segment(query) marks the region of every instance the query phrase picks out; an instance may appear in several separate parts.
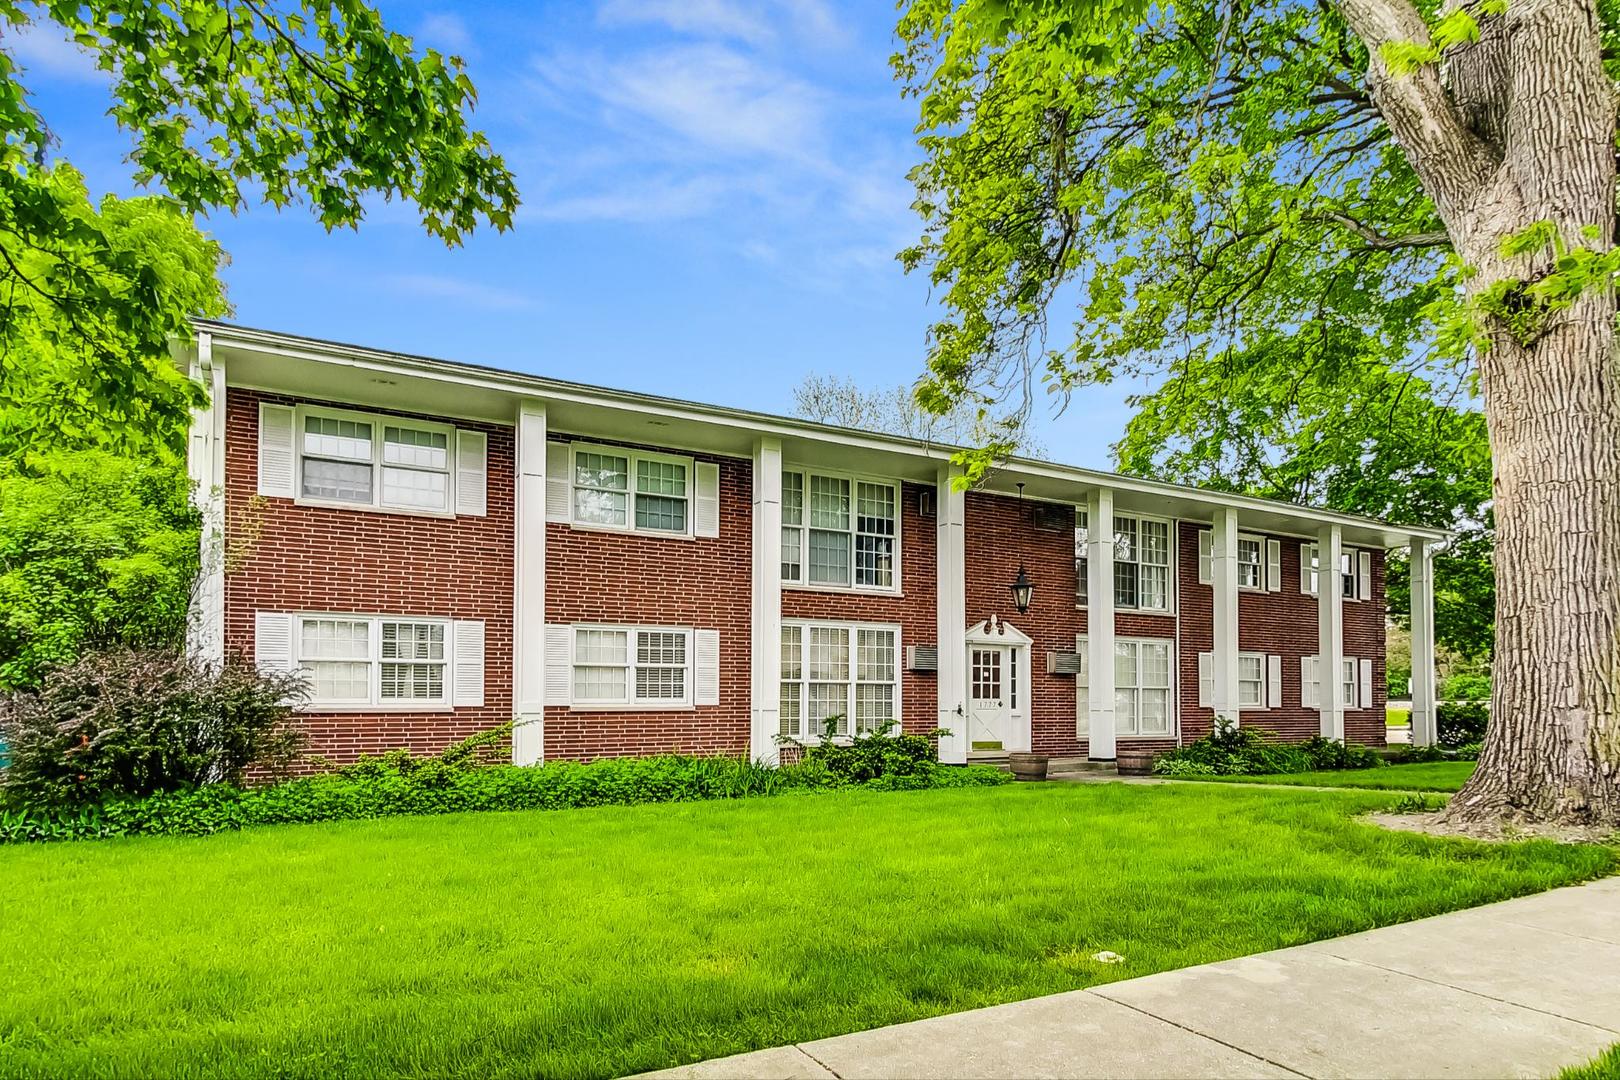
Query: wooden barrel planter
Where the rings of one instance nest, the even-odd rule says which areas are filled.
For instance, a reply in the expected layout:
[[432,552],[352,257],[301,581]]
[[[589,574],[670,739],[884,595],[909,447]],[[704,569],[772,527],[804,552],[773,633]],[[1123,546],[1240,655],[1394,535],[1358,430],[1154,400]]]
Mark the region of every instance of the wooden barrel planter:
[[1129,776],[1147,776],[1152,774],[1153,763],[1156,756],[1153,752],[1142,750],[1121,750],[1116,753],[1116,767],[1119,774]]
[[1016,781],[1043,781],[1047,779],[1049,759],[1047,755],[1021,752],[1009,753],[1009,766]]

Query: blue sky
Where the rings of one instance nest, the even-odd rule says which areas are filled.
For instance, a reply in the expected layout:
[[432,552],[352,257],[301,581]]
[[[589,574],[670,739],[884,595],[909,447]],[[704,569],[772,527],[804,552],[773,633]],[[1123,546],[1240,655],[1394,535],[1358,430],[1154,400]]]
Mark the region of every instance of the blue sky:
[[[304,210],[255,207],[204,222],[232,256],[223,273],[238,321],[263,327],[772,412],[789,411],[792,387],[808,372],[846,375],[872,386],[907,384],[921,371],[925,328],[935,314],[924,278],[904,275],[893,255],[918,235],[906,171],[918,159],[912,132],[916,104],[902,99],[889,71],[894,13],[890,3],[820,0],[584,0],[569,3],[465,5],[382,1],[392,27],[464,59],[481,95],[476,118],[516,173],[523,204],[512,232],[484,232],[453,252],[424,235],[410,207],[378,203],[358,232],[327,233]],[[105,118],[106,86],[72,46],[40,31],[9,42],[67,158],[86,173],[93,189],[128,192],[127,138]],[[1035,431],[1054,459],[1102,467],[1126,420],[1122,388],[1096,388],[1075,399],[1061,416],[1038,415]]]

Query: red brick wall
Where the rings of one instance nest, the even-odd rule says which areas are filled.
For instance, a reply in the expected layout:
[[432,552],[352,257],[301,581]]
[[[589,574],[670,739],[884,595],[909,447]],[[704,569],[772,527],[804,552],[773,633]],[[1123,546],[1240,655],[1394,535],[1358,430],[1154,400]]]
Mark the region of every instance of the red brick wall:
[[292,398],[232,387],[226,394],[226,515],[231,542],[225,584],[225,645],[251,659],[254,651],[254,615],[260,610],[427,616],[483,620],[486,634],[485,705],[431,712],[303,713],[298,717],[309,735],[309,751],[340,762],[400,747],[432,754],[474,733],[505,723],[512,718],[513,491],[514,440],[511,428],[461,421],[458,426],[484,431],[488,437],[488,514],[484,517],[434,518],[383,512],[297,505],[290,499],[257,497],[257,450],[260,401],[295,404]]
[[746,755],[750,752],[750,700],[752,552],[752,465],[749,461],[698,454],[695,459],[720,464],[720,535],[716,538],[683,538],[578,529],[559,523],[547,524],[546,621],[550,624],[593,622],[616,624],[662,624],[719,630],[721,655],[719,705],[684,709],[660,710],[576,709],[554,705],[545,709],[545,760],[586,760],[612,756],[677,752]]
[[901,594],[895,595],[828,591],[788,587],[782,593],[783,619],[838,620],[899,624],[901,628],[901,725],[907,733],[928,733],[938,725],[937,680],[934,673],[914,673],[904,669],[904,648],[910,645],[937,644],[937,522],[919,515],[919,493],[934,490],[933,485],[902,484],[900,526]]
[[[1318,610],[1316,598],[1300,592],[1300,538],[1281,535],[1281,590],[1275,593],[1242,591],[1239,595],[1239,649],[1282,656],[1282,707],[1242,711],[1241,720],[1294,742],[1320,733],[1319,712],[1301,706],[1301,657],[1318,653]],[[1198,583],[1198,523],[1184,522],[1179,525],[1179,570],[1182,649],[1179,667],[1183,740],[1188,742],[1209,733],[1213,711],[1198,706],[1197,656],[1213,649],[1213,591],[1211,585]],[[1384,552],[1373,550],[1373,597],[1343,604],[1345,655],[1374,658],[1374,707],[1346,712],[1346,740],[1379,746],[1384,745]]]

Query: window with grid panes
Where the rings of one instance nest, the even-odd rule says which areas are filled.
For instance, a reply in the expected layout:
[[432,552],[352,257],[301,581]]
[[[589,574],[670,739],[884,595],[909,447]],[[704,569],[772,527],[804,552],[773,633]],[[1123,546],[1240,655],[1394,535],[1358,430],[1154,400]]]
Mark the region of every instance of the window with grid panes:
[[890,591],[897,590],[899,485],[793,470],[783,473],[783,502],[782,581],[795,584]]
[[835,737],[880,731],[898,724],[899,665],[897,632],[894,628],[812,622],[783,624],[780,735],[810,742],[830,732]]
[[446,622],[439,620],[311,616],[299,618],[298,665],[309,674],[312,706],[424,704],[445,704],[448,700],[446,685]]
[[613,704],[680,705],[690,701],[690,631],[686,629],[626,627],[580,627],[574,629],[573,664],[573,701],[577,704]]
[[690,514],[690,464],[687,460],[633,451],[617,451],[611,448],[577,447],[573,451],[573,520],[578,523],[656,533],[688,534]]
[[1169,610],[1170,527],[1167,521],[1124,515],[1114,515],[1115,550],[1114,555],[1115,607],[1154,611]]

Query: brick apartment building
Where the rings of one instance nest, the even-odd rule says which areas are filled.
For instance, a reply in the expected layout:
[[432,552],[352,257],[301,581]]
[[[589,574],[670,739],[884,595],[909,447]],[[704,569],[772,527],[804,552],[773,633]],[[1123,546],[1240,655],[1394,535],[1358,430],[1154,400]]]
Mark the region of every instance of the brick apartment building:
[[[1208,732],[1218,714],[1295,740],[1318,734],[1379,746],[1384,740],[1385,553],[1398,545],[1412,554],[1414,737],[1433,736],[1432,547],[1442,532],[1018,458],[971,492],[957,488],[948,446],[207,322],[182,360],[213,394],[193,425],[189,460],[207,518],[204,581],[193,613],[192,648],[212,658],[236,651],[269,668],[305,670],[313,693],[303,712],[313,751],[337,760],[399,747],[427,753],[516,717],[513,757],[520,763],[664,752],[744,754],[773,761],[834,723],[838,736],[892,725],[919,733],[941,728],[940,758],[952,763],[1021,749],[1110,760],[1121,747],[1166,748]],[[1033,595],[1021,612],[1011,586],[1022,569]]]

